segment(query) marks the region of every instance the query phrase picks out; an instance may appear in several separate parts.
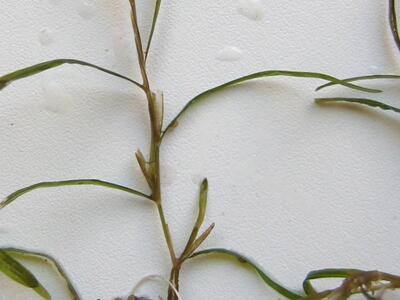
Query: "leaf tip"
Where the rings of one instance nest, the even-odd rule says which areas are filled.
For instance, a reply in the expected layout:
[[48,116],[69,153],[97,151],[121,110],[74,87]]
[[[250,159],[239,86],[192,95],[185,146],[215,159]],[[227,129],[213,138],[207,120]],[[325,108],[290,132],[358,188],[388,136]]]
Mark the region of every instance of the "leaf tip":
[[4,200],[0,202],[0,210],[4,208],[7,204],[7,202],[8,198],[4,199]]
[[317,104],[323,104],[323,103],[327,102],[327,100],[323,98],[316,98],[315,100],[314,98],[314,102]]
[[206,178],[204,178],[202,182],[202,188],[208,188],[208,179]]
[[6,87],[7,86],[8,82],[4,80],[0,80],[0,91]]

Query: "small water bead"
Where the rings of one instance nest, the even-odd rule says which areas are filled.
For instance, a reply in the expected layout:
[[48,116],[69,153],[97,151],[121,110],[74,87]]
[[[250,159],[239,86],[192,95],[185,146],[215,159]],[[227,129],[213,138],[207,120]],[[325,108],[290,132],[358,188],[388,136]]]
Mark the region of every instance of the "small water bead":
[[94,1],[92,0],[83,0],[85,1],[80,1],[80,2],[77,7],[77,11],[78,13],[83,19],[88,20],[94,17],[95,13],[96,13],[95,8]]
[[216,56],[217,59],[221,61],[227,61],[231,62],[240,60],[243,56],[243,54],[241,50],[239,48],[231,46],[227,46],[220,50],[218,52]]
[[42,29],[39,33],[38,39],[41,45],[44,46],[48,46],[54,42],[54,40],[52,32],[48,29]]
[[247,18],[253,20],[257,21],[262,19],[264,16],[264,9],[261,1],[259,0],[238,0],[238,13]]

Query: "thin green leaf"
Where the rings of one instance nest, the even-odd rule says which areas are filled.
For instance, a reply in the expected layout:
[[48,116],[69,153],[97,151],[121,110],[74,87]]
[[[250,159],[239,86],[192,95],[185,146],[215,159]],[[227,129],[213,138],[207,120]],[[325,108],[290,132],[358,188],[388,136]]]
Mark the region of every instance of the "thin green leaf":
[[311,280],[319,279],[334,278],[347,278],[362,271],[361,270],[353,269],[321,269],[323,270],[318,270],[308,273],[304,281],[303,282],[303,286],[304,292],[308,295],[312,295],[317,294],[317,292],[314,288],[311,283]]
[[169,124],[164,131],[164,135],[172,128],[178,123],[178,120],[186,110],[192,106],[208,96],[234,85],[251,80],[257,79],[265,77],[281,76],[294,77],[309,78],[313,78],[325,80],[331,82],[342,85],[349,88],[366,92],[375,93],[381,92],[380,90],[372,89],[367,88],[352,84],[328,75],[320,73],[278,70],[270,70],[268,71],[260,72],[248,75],[231,81],[208,90],[196,96],[187,103],[184,107],[178,114]]
[[0,250],[0,271],[2,272],[10,278],[19,283],[29,288],[33,288],[38,287],[39,283],[32,273],[29,271],[17,261],[15,260],[2,250]]
[[389,0],[389,21],[393,37],[398,48],[400,51],[400,40],[397,21],[396,5],[396,1],[394,0]]
[[147,45],[145,52],[145,59],[146,61],[149,53],[152,40],[155,30],[158,17],[160,9],[161,4],[161,0],[156,0],[155,8],[152,23],[152,25]]
[[39,286],[35,288],[34,287],[34,291],[44,299],[47,300],[51,300],[52,298],[48,291],[40,284],[39,285]]
[[[383,79],[400,79],[400,75],[380,75],[376,74],[378,75],[373,75],[361,76],[344,79],[343,80],[343,81],[348,82],[353,82],[366,80]],[[330,82],[320,86],[315,90],[317,91],[332,86],[337,85],[337,83],[331,82]]]
[[315,99],[315,102],[319,104],[333,103],[338,102],[344,102],[361,104],[386,110],[390,110],[396,112],[400,112],[400,109],[397,108],[372,99],[356,98],[347,98],[338,97],[334,98],[319,98]]
[[215,223],[213,223],[196,239],[195,239],[189,248],[186,255],[184,255],[184,259],[185,259],[191,255],[193,254],[193,252],[197,250],[201,245],[208,237],[211,233],[215,227]]
[[199,208],[198,217],[196,222],[196,226],[197,226],[200,228],[204,221],[206,213],[208,198],[208,182],[207,178],[205,178],[202,183],[200,188],[199,203]]
[[202,183],[200,188],[199,203],[199,209],[197,219],[193,228],[189,239],[185,248],[184,253],[187,254],[186,252],[187,252],[195,240],[202,225],[204,221],[206,213],[208,194],[208,180],[204,179]]
[[190,257],[193,258],[198,256],[209,255],[221,255],[237,259],[239,262],[247,265],[255,271],[261,278],[265,283],[276,291],[283,296],[289,299],[301,299],[302,296],[294,292],[293,292],[279,284],[269,276],[259,267],[248,258],[234,251],[221,248],[217,248],[213,249],[209,249],[201,251],[195,253]]
[[38,259],[47,263],[51,265],[52,267],[60,277],[62,281],[63,281],[71,296],[70,300],[81,300],[76,290],[72,284],[66,273],[62,267],[54,258],[47,254],[19,249],[13,248],[4,248],[3,251],[15,257],[33,258]]
[[143,51],[143,45],[140,31],[138,21],[136,4],[136,0],[129,0],[131,8],[131,19],[132,27],[134,32],[135,42],[138,58],[139,63],[141,70],[142,76],[144,81],[147,81],[145,67],[145,57]]
[[38,281],[32,273],[20,263],[8,254],[4,249],[0,249],[0,272],[4,273],[8,277],[14,281],[28,288],[32,289],[44,299],[49,300],[52,298],[47,291]]
[[79,179],[75,180],[71,180],[50,182],[44,182],[35,184],[21,189],[11,194],[3,200],[0,204],[0,209],[8,205],[18,198],[25,194],[37,189],[48,188],[60,187],[65,186],[90,185],[100,186],[109,188],[119,190],[149,199],[151,199],[151,197],[143,193],[127,187],[112,183],[95,179]]
[[154,181],[152,176],[147,166],[147,163],[142,152],[141,152],[139,148],[135,154],[138,162],[138,163],[147,182],[150,188],[152,189],[154,185]]
[[143,86],[137,82],[123,75],[117,73],[95,65],[83,61],[72,59],[56,59],[58,60],[53,60],[34,65],[26,68],[22,69],[16,71],[0,77],[0,91],[4,88],[9,84],[16,80],[22,79],[27,77],[32,76],[45,71],[49,69],[55,68],[64,64],[76,64],[85,66],[93,68],[114,76],[121,78],[130,82],[143,89]]

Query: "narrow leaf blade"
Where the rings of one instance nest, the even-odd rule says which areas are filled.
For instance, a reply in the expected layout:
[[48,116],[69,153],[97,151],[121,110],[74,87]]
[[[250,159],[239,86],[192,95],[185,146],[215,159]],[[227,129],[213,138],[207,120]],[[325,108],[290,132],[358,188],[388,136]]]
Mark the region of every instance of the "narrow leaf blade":
[[21,264],[10,256],[4,251],[0,249],[0,271],[10,278],[19,283],[27,287],[32,288],[39,286],[39,283],[33,274],[28,270]]
[[317,294],[316,290],[314,288],[311,283],[311,280],[319,279],[334,278],[347,278],[357,273],[362,272],[361,270],[355,269],[324,269],[320,270],[316,270],[309,273],[307,275],[304,281],[303,282],[303,286],[304,292],[308,295],[312,295]]
[[396,9],[396,1],[394,0],[389,0],[389,20],[390,26],[394,40],[398,49],[400,50],[400,38],[398,28],[397,16]]
[[208,237],[211,233],[215,227],[215,223],[212,223],[196,240],[192,243],[188,250],[187,255],[185,258],[188,257],[193,254],[193,252],[197,250],[201,245]]
[[336,78],[326,74],[310,72],[289,71],[283,70],[270,70],[268,71],[260,72],[251,74],[231,81],[208,90],[196,96],[187,103],[184,107],[177,115],[168,125],[164,131],[163,136],[178,123],[179,118],[191,107],[195,104],[206,98],[206,97],[223,90],[231,86],[248,81],[266,77],[283,76],[290,77],[309,78],[320,79],[335,83],[353,89],[365,92],[376,93],[382,92],[379,90],[367,88],[350,83]]
[[191,234],[187,243],[184,251],[184,255],[188,255],[189,248],[190,249],[192,249],[192,245],[196,238],[205,218],[207,205],[208,197],[208,181],[206,177],[202,182],[201,187],[200,185],[199,205],[199,209],[197,219],[193,228]]
[[257,273],[265,283],[276,291],[283,296],[289,299],[301,299],[302,296],[294,292],[293,292],[279,284],[258,267],[256,264],[246,257],[234,251],[221,248],[215,248],[213,249],[209,249],[202,251],[197,252],[192,255],[191,258],[207,255],[221,255],[232,258],[237,259],[239,262],[247,265]]
[[372,107],[379,108],[383,110],[390,110],[399,113],[400,109],[375,100],[362,98],[347,98],[337,97],[335,98],[319,98],[315,99],[315,102],[319,104],[325,104],[339,102],[344,102],[360,104],[365,105]]
[[[384,74],[382,75],[378,74],[377,74],[375,75],[360,76],[343,79],[343,81],[348,82],[353,82],[369,80],[384,79],[400,79],[400,75]],[[317,91],[322,90],[322,89],[336,85],[338,84],[333,82],[329,82],[325,84],[320,86],[315,90]]]
[[150,199],[150,196],[136,190],[123,186],[109,182],[104,181],[95,179],[78,179],[74,180],[59,181],[49,182],[43,182],[32,185],[18,190],[11,194],[3,200],[0,204],[0,209],[10,204],[17,199],[25,194],[37,189],[48,188],[52,188],[66,186],[93,185],[96,186],[108,187],[107,188],[119,190],[149,199]]
[[200,188],[199,205],[199,209],[198,216],[196,224],[199,228],[203,223],[205,218],[207,206],[208,198],[208,182],[207,178],[203,180],[203,181]]
[[11,248],[5,248],[2,250],[8,254],[8,255],[16,257],[20,257],[38,259],[47,263],[51,265],[56,272],[64,283],[71,296],[70,300],[80,300],[79,295],[67,275],[63,268],[54,258],[47,254],[31,251],[21,249]]
[[145,59],[146,61],[150,50],[151,44],[155,30],[159,13],[161,4],[161,0],[156,0],[155,8],[152,23],[152,25],[145,52]]
[[8,277],[14,281],[28,288],[32,289],[39,295],[44,299],[49,300],[51,299],[51,297],[47,290],[42,286],[36,278],[29,270],[16,260],[4,250],[0,249],[0,272],[4,273]]
[[93,68],[106,73],[128,81],[132,83],[141,88],[142,88],[142,85],[135,81],[123,75],[117,73],[113,71],[100,67],[90,63],[78,60],[72,59],[56,59],[58,60],[53,60],[41,63],[25,68],[18,70],[0,77],[0,90],[1,90],[14,81],[35,75],[50,69],[58,67],[65,64],[75,64]]

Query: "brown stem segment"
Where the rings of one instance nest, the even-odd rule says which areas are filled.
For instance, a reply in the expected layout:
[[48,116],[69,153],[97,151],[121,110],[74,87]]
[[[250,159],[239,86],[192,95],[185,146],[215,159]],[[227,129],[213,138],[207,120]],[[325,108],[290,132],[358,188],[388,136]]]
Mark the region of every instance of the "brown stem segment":
[[[160,150],[162,139],[162,129],[164,108],[163,107],[163,101],[158,104],[155,94],[152,92],[146,69],[146,61],[137,18],[136,0],[129,0],[132,9],[131,18],[139,64],[143,81],[142,85],[148,101],[148,108],[151,126],[151,135],[150,154],[149,167],[145,166],[143,156],[139,150],[136,155],[143,173],[151,188],[152,192],[151,198],[156,204],[171,260],[172,264],[170,281],[174,284],[176,289],[179,291],[179,279],[181,266],[188,257],[188,251],[192,249],[186,249],[178,259],[175,253],[171,233],[163,210],[162,201],[160,175]],[[192,237],[193,239],[189,241],[188,246],[193,247],[194,250],[201,244],[211,231],[213,227],[213,224],[198,240],[194,240],[197,235]],[[178,295],[169,287],[168,296],[168,300],[176,300]]]
[[[180,258],[172,269],[170,275],[170,282],[173,283],[177,291],[179,291],[179,279],[181,267],[184,261],[181,261]],[[168,293],[168,300],[177,300],[177,296],[172,289],[173,288],[169,288]]]
[[172,265],[172,270],[176,270],[177,262],[171,235],[168,224],[166,220],[162,204],[160,174],[160,157],[161,135],[162,114],[162,110],[159,109],[157,102],[151,89],[146,70],[146,64],[140,32],[137,19],[136,0],[130,0],[130,3],[132,11],[131,17],[134,34],[139,64],[143,81],[143,86],[148,102],[148,109],[150,118],[151,126],[150,162],[150,164],[147,176],[151,176],[152,194],[151,198],[156,203],[161,223],[171,259]]

